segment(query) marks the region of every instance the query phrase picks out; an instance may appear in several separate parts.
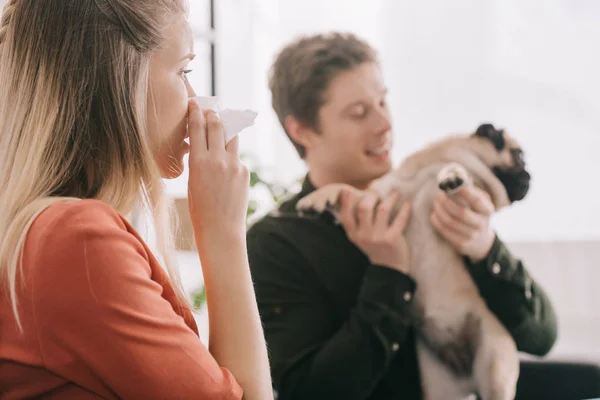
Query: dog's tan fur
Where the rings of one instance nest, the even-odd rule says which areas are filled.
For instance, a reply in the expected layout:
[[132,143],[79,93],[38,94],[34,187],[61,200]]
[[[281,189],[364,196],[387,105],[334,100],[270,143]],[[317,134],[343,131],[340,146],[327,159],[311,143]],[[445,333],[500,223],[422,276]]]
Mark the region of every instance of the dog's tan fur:
[[[418,332],[417,349],[425,400],[443,400],[465,399],[475,393],[485,400],[508,400],[514,398],[519,371],[519,361],[516,346],[509,333],[485,304],[465,266],[463,257],[433,229],[429,221],[433,199],[441,184],[461,177],[463,184],[448,193],[451,194],[472,183],[488,192],[497,210],[510,205],[511,201],[504,185],[493,172],[494,167],[509,169],[516,167],[512,150],[519,149],[517,142],[502,132],[504,148],[498,149],[490,138],[471,134],[450,136],[432,144],[405,159],[398,168],[372,183],[368,190],[373,191],[382,197],[392,190],[400,191],[403,199],[411,199],[413,212],[405,233],[410,246],[412,262],[411,275],[418,284],[412,307],[417,310],[416,327]],[[298,209],[311,209],[322,212],[329,208],[339,206],[338,197],[341,190],[359,190],[343,184],[333,184],[321,188],[299,201]]]

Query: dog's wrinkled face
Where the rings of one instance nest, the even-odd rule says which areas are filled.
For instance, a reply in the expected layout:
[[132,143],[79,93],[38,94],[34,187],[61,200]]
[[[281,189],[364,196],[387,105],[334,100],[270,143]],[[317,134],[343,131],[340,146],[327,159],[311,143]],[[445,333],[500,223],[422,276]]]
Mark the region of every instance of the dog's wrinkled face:
[[505,133],[504,130],[498,130],[491,124],[482,124],[473,135],[488,140],[494,145],[498,153],[498,158],[496,164],[491,166],[494,173],[504,186],[511,202],[522,200],[527,194],[529,190],[531,177],[526,168],[523,151],[515,140]]

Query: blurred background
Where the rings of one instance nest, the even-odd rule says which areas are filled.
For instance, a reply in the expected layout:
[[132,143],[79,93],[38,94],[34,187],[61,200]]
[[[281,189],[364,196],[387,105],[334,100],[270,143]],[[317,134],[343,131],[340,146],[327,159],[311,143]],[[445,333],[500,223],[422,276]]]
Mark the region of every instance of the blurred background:
[[[554,300],[559,316],[559,340],[550,358],[600,360],[600,193],[597,186],[600,167],[600,0],[426,0],[420,1],[390,0],[191,0],[191,19],[196,35],[197,58],[190,78],[199,94],[219,96],[221,106],[256,110],[259,114],[255,126],[242,132],[240,139],[252,169],[267,181],[294,190],[297,179],[304,177],[305,169],[285,135],[271,107],[267,73],[279,49],[299,35],[336,30],[353,32],[370,42],[379,53],[387,86],[395,134],[394,161],[447,133],[471,131],[487,120],[510,131],[523,145],[533,178],[531,191],[526,200],[494,216],[494,227]],[[180,259],[187,285],[194,288],[201,275],[195,253],[182,251]],[[250,192],[259,216],[275,205],[269,192],[258,184]],[[174,197],[186,197],[187,174],[166,184]],[[201,313],[201,326],[206,326]]]
[[[525,150],[533,178],[531,192],[524,201],[494,216],[495,229],[551,296],[559,316],[559,341],[549,357],[561,359],[590,359],[600,362],[600,194],[598,189],[600,168],[600,1],[596,0],[333,0],[189,0],[197,55],[190,78],[198,95],[217,95],[223,108],[253,109],[259,113],[255,125],[240,134],[243,155],[254,173],[249,214],[256,218],[275,205],[276,200],[258,178],[292,191],[306,170],[286,137],[271,107],[267,82],[269,68],[280,48],[299,35],[335,30],[352,32],[362,37],[378,50],[387,84],[395,134],[395,162],[429,142],[449,133],[473,131],[481,122],[491,122],[516,136]],[[179,259],[186,289],[193,296],[201,297],[202,276],[196,252],[181,244]],[[178,179],[165,182],[172,197],[181,205],[186,204],[187,172]],[[209,340],[205,309],[197,313],[203,342]]]

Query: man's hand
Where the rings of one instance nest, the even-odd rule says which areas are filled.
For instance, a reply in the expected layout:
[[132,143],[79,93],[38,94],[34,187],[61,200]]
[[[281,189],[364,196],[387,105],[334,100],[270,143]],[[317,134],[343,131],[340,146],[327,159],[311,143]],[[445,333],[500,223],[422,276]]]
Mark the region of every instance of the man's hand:
[[488,194],[479,188],[473,186],[469,186],[462,189],[451,198],[446,192],[440,191],[434,200],[431,221],[436,230],[462,255],[467,257],[474,263],[481,261],[488,255],[495,240],[495,233],[490,224],[490,220],[495,208]]
[[404,236],[404,230],[408,223],[410,215],[410,204],[406,201],[402,206],[390,224],[393,209],[400,200],[399,194],[393,193],[378,204],[379,200],[375,194],[367,192],[361,200],[362,193],[351,191],[343,191],[340,196],[341,204],[339,219],[349,238],[361,251],[366,254],[372,264],[388,267],[408,274],[410,267],[410,254],[408,244]]

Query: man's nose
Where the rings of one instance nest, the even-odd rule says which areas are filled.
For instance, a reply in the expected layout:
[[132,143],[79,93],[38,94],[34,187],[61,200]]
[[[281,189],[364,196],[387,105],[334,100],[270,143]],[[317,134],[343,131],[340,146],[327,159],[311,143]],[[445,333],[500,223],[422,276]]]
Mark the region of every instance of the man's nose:
[[376,115],[374,123],[375,130],[379,133],[383,133],[388,132],[391,128],[391,120],[389,112],[386,108],[382,107],[378,107],[376,110]]

